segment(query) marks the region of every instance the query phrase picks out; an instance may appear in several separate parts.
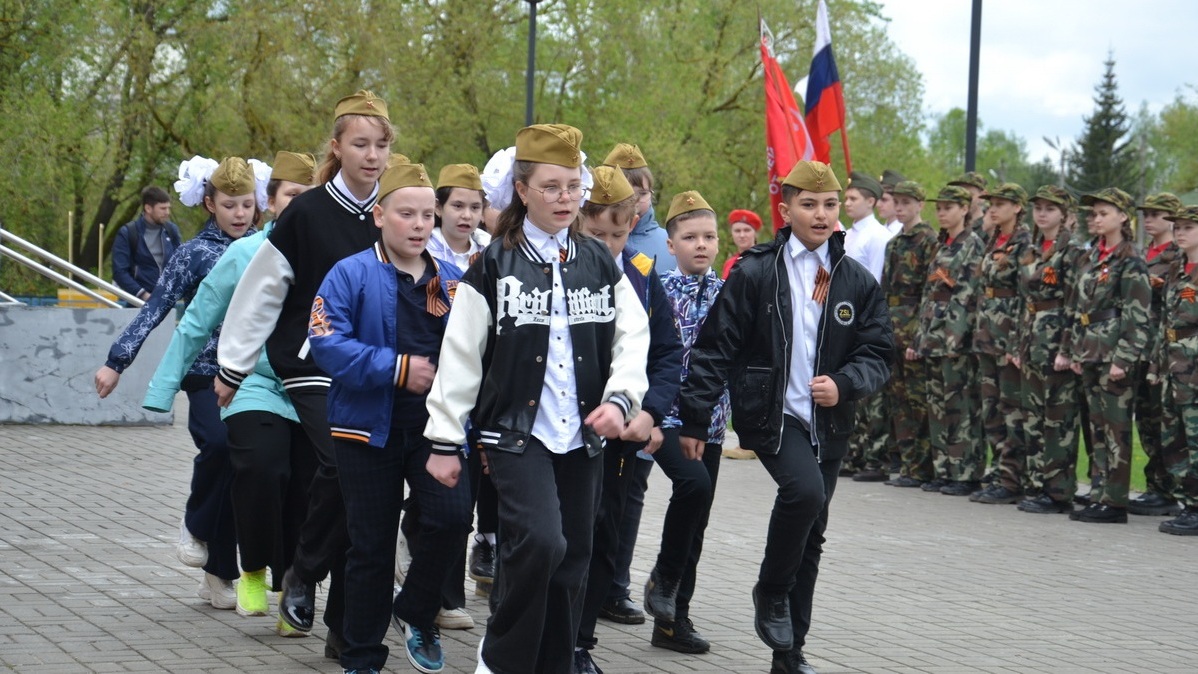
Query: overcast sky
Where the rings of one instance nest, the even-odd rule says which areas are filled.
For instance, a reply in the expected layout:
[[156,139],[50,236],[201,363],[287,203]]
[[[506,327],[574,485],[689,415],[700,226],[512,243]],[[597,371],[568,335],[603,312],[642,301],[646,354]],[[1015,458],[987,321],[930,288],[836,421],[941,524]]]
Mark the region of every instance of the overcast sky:
[[[979,98],[979,116],[986,128],[1012,131],[1026,139],[1031,159],[1057,155],[1040,138],[1076,139],[1082,129],[1082,118],[1094,109],[1093,97],[1108,50],[1113,50],[1120,93],[1129,114],[1134,114],[1144,102],[1154,113],[1171,101],[1185,84],[1198,85],[1198,0],[983,0]],[[924,107],[931,113],[942,113],[954,107],[966,109],[972,0],[879,0],[889,21],[889,35],[899,48],[914,60],[925,81]],[[835,0],[829,0],[830,11],[834,12]]]

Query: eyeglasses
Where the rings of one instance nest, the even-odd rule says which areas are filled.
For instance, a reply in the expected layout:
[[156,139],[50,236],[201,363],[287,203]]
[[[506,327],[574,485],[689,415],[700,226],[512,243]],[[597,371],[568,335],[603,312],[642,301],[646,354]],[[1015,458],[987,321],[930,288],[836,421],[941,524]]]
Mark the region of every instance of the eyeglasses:
[[570,201],[577,201],[589,195],[590,190],[585,188],[580,185],[572,185],[564,190],[558,186],[553,186],[543,189],[529,186],[530,189],[540,192],[543,198],[546,203],[551,203],[559,201],[564,193]]

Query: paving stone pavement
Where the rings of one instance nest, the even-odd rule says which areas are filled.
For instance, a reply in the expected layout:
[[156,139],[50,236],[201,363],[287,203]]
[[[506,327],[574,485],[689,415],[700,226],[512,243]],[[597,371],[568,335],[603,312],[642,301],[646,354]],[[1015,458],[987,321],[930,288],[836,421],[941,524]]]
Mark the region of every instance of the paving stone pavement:
[[[1157,533],[1158,518],[1135,518],[1127,525],[1091,525],[938,495],[842,480],[836,493],[807,653],[819,673],[871,672],[1198,672],[1198,539]],[[273,634],[274,618],[241,618],[233,611],[216,611],[195,596],[200,571],[181,566],[172,553],[194,454],[181,409],[174,426],[147,428],[44,426],[0,426],[0,669],[18,672],[340,672],[335,662],[323,658],[323,624],[306,639],[284,639]],[[768,672],[770,653],[753,634],[750,594],[761,552],[774,487],[758,462],[724,460],[701,566],[692,619],[713,644],[707,656],[687,656],[649,647],[650,626],[619,626],[601,621],[596,659],[606,673]],[[670,484],[655,470],[648,497],[633,576],[634,584],[643,584],[655,554]],[[449,672],[472,672],[480,628],[443,634]],[[412,671],[392,633],[389,671]],[[485,617],[485,601],[470,594],[468,609],[480,624]]]

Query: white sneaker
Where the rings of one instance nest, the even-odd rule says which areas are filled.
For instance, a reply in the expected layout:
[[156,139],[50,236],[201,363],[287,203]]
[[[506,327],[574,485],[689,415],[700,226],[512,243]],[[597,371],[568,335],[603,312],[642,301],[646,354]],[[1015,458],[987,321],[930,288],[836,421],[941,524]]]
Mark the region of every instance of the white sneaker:
[[403,585],[407,571],[412,561],[410,549],[405,535],[401,531],[397,537],[394,574],[396,582],[401,586]]
[[435,624],[442,629],[446,629],[465,630],[474,628],[475,624],[469,613],[463,608],[449,609],[441,608],[438,613],[435,619]]
[[184,565],[195,568],[202,568],[208,561],[208,552],[205,543],[196,539],[187,528],[184,518],[180,524],[179,538],[176,549],[177,557]]
[[477,663],[475,671],[475,674],[494,674],[485,663],[482,656],[483,644],[485,637],[480,639],[477,651]]
[[200,589],[197,593],[200,597],[208,600],[213,608],[223,610],[234,610],[237,605],[237,595],[233,581],[225,580],[206,572]]

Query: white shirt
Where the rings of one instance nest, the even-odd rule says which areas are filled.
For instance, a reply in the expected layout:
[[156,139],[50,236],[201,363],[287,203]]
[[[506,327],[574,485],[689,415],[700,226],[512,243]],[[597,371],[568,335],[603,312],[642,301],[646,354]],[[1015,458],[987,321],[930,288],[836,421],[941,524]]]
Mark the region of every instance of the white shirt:
[[902,231],[903,227],[902,223],[896,218],[885,224],[885,227],[890,233],[892,237],[896,235]]
[[886,246],[893,234],[874,217],[872,213],[867,217],[855,222],[846,234],[845,241],[845,249],[848,256],[862,264],[880,284],[884,267]]
[[818,328],[823,306],[812,299],[818,270],[821,266],[830,273],[828,245],[827,241],[814,251],[808,251],[798,238],[792,235],[787,242],[785,260],[791,292],[792,320],[793,325],[790,361],[790,373],[785,393],[784,412],[803,420],[810,428],[813,414],[813,404],[810,381],[814,378]]
[[[427,249],[432,256],[452,263],[464,272],[468,269],[470,257],[484,249],[486,244],[481,242],[479,237],[472,235],[469,241],[469,249],[464,253],[459,253],[453,250],[446,241],[441,228],[434,228],[427,244]],[[484,232],[482,236],[488,236]]]
[[566,309],[566,297],[560,270],[559,250],[568,247],[568,229],[551,236],[525,219],[523,231],[527,241],[552,268],[551,310],[549,343],[545,359],[546,370],[537,412],[531,434],[544,444],[549,451],[556,454],[563,454],[583,446],[582,425],[579,409],[572,343]]
[[379,185],[377,180],[370,195],[364,200],[359,200],[349,189],[343,177],[343,173],[340,169],[332,180],[333,186],[343,194],[352,200],[361,208],[373,203],[379,191]]

